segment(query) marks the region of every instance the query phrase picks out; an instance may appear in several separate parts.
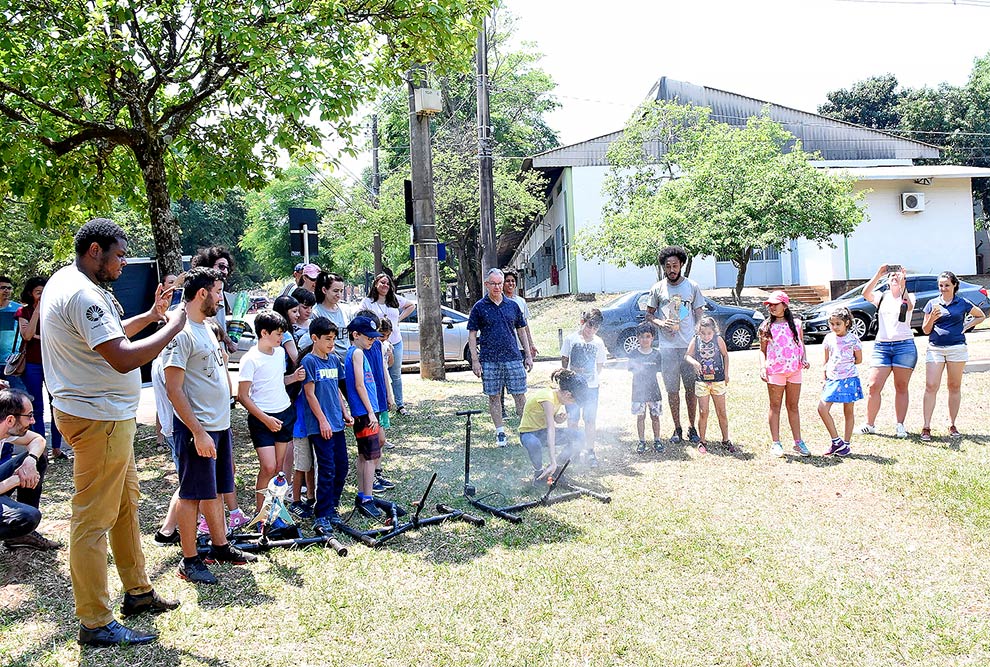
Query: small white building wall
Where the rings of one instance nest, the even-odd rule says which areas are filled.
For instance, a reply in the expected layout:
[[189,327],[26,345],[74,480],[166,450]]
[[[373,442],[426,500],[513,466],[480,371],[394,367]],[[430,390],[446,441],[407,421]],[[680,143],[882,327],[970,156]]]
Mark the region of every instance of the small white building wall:
[[[935,178],[930,185],[920,185],[911,180],[874,180],[857,182],[856,190],[873,189],[864,198],[870,220],[860,224],[849,238],[849,279],[869,279],[880,264],[887,261],[902,263],[909,272],[934,273],[949,270],[959,275],[970,275],[976,272],[973,207],[970,178]],[[901,193],[918,192],[925,194],[925,210],[917,213],[901,213]],[[845,260],[840,254],[834,275],[838,279],[845,279]],[[841,253],[842,245],[840,237],[837,242]]]
[[[587,259],[576,253],[578,292],[622,292],[645,288],[653,285],[658,280],[656,267],[638,267],[630,263],[623,267],[603,263],[596,259]],[[602,225],[603,209],[606,202],[602,189],[610,167],[589,166],[572,168],[575,235]],[[568,239],[568,243],[573,243],[573,239]]]
[[[882,261],[900,262],[913,272],[936,273],[948,269],[960,275],[976,274],[974,229],[970,178],[941,178],[926,186],[916,184],[913,180],[872,180],[855,183],[856,191],[870,189],[860,204],[869,214],[869,219],[860,224],[847,240],[840,236],[834,237],[835,248],[821,247],[805,239],[797,239],[794,244],[797,260],[792,262],[791,252],[781,252],[782,281],[786,284],[828,285],[831,280],[869,279]],[[577,292],[620,292],[648,287],[658,279],[655,267],[616,266],[582,258],[577,252]],[[600,225],[605,201],[602,189],[609,167],[572,167],[572,194],[575,233]],[[553,187],[554,199],[544,218],[517,253],[515,263],[520,265],[522,256],[531,257],[558,228],[566,225],[567,190],[555,191],[566,182],[562,174]],[[705,290],[716,285],[715,257],[694,258],[691,276]],[[551,286],[548,279],[536,284],[526,279],[526,295],[543,296],[570,292],[568,270],[560,268],[560,285]],[[923,192],[926,198],[926,211],[912,214],[901,213],[901,195],[905,192]],[[571,249],[575,240],[568,236],[565,241]],[[848,243],[848,271],[846,256]]]

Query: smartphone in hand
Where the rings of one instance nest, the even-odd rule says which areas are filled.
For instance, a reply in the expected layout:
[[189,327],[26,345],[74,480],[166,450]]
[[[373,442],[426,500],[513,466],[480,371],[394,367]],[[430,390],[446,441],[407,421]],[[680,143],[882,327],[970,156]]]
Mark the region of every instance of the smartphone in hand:
[[886,267],[886,272],[889,273],[901,272],[903,269],[902,265],[898,264],[888,264]]

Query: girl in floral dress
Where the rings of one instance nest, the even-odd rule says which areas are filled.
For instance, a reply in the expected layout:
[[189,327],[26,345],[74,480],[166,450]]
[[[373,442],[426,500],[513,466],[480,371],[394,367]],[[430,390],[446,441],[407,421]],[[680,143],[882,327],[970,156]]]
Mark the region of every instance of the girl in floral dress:
[[799,405],[803,370],[809,367],[804,346],[800,320],[794,318],[789,308],[789,297],[784,291],[775,291],[763,304],[768,307],[770,316],[760,327],[759,334],[761,357],[761,379],[767,383],[769,402],[768,421],[772,439],[771,454],[780,458],[785,454],[780,439],[780,421],[781,405],[785,404],[794,442],[793,450],[802,456],[811,455],[801,436]]

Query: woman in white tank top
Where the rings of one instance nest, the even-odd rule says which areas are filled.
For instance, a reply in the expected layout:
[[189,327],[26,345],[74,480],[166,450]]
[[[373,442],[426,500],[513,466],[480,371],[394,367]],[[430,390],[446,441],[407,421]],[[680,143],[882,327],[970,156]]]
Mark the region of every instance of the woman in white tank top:
[[[870,373],[867,383],[867,420],[857,431],[863,434],[875,434],[875,421],[881,405],[881,393],[890,374],[894,377],[895,396],[896,436],[904,439],[908,434],[904,426],[909,400],[908,390],[909,382],[918,358],[911,321],[915,303],[914,297],[906,291],[906,277],[901,265],[883,264],[863,289],[863,298],[877,306],[878,332],[873,349],[870,364]],[[877,282],[886,274],[888,290],[876,291]]]

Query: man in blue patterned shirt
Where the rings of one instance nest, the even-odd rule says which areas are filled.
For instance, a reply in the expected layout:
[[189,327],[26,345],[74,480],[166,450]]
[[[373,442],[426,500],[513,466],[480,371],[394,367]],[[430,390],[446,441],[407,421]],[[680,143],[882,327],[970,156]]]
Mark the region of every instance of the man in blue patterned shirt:
[[[469,346],[474,374],[483,379],[483,390],[489,401],[489,409],[496,432],[496,445],[507,446],[500,393],[504,387],[514,398],[517,414],[521,414],[525,405],[526,374],[532,367],[533,363],[525,332],[527,323],[518,305],[503,295],[504,275],[499,269],[492,269],[487,273],[485,284],[488,294],[473,305],[468,319]],[[482,344],[479,353],[478,340],[480,334]]]

